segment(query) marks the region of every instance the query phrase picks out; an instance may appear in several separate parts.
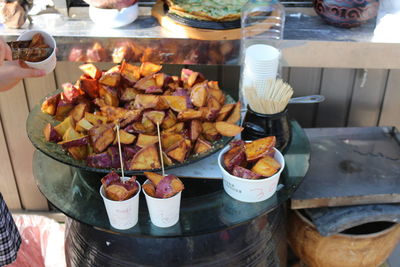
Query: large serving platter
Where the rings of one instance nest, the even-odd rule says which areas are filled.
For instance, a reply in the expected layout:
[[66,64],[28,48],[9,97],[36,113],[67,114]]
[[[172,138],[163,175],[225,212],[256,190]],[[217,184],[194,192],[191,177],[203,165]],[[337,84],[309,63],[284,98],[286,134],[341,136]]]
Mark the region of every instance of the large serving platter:
[[[46,124],[50,123],[54,126],[60,122],[56,120],[50,115],[43,113],[41,110],[41,104],[45,99],[44,97],[33,109],[29,114],[26,124],[27,133],[30,140],[34,146],[36,148],[48,156],[62,163],[87,171],[101,173],[107,173],[113,170],[119,172],[121,171],[118,169],[102,169],[88,166],[85,160],[76,160],[65,152],[61,146],[55,143],[45,141],[43,130]],[[212,149],[205,153],[199,154],[192,154],[183,162],[174,164],[169,166],[165,166],[166,171],[167,170],[187,165],[209,156],[215,153],[227,145],[232,139],[232,137],[224,137],[212,143]],[[141,174],[145,171],[161,171],[161,169],[153,169],[149,170],[124,170],[125,175],[130,175]],[[235,103],[234,99],[230,96],[226,94],[225,101],[227,103]],[[53,92],[46,97],[59,93],[62,90],[58,90]]]

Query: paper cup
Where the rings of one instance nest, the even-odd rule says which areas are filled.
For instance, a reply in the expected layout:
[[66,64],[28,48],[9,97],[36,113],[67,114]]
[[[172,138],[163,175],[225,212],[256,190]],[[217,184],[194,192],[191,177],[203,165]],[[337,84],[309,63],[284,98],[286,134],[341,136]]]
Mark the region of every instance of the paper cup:
[[218,159],[218,163],[222,173],[223,179],[223,183],[224,191],[233,198],[240,201],[245,202],[258,202],[263,201],[273,196],[277,188],[280,176],[285,166],[284,158],[280,151],[274,148],[275,152],[274,158],[280,163],[281,167],[277,173],[270,177],[262,179],[251,180],[231,175],[228,171],[226,171],[223,165],[223,155],[231,148],[227,145],[220,153]]
[[[164,199],[160,198],[151,197],[143,190],[146,200],[150,216],[151,221],[155,226],[162,227],[169,227],[175,225],[179,220],[180,206],[181,196],[181,192],[169,198]],[[145,184],[151,182],[146,179]]]
[[245,60],[245,65],[249,72],[257,79],[276,78],[279,66],[280,52],[279,50],[269,45],[258,44],[250,46],[246,49]]
[[56,66],[57,59],[56,58],[56,48],[57,48],[55,39],[48,33],[44,31],[40,30],[30,30],[23,32],[17,39],[17,41],[21,41],[32,40],[32,38],[36,33],[40,33],[43,37],[45,41],[49,46],[53,48],[53,51],[50,56],[43,60],[44,61],[37,62],[33,62],[25,61],[25,62],[29,67],[43,70],[48,74],[54,70]]
[[135,4],[126,8],[122,8],[121,10],[115,9],[110,9],[98,8],[93,6],[89,6],[89,16],[94,23],[100,26],[110,28],[115,28],[125,26],[135,21],[138,16],[139,12],[138,3]]
[[139,187],[138,192],[132,197],[126,200],[122,201],[117,201],[111,200],[106,197],[105,192],[103,185],[100,188],[100,195],[102,196],[106,209],[110,224],[113,228],[121,230],[125,230],[131,228],[137,224],[138,220],[139,197],[141,188],[140,183],[136,181]]

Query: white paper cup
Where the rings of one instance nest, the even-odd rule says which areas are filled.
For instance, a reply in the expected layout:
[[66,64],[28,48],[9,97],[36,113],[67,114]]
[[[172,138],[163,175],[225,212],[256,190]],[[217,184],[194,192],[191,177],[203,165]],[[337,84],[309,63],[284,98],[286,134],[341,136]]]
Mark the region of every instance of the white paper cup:
[[45,42],[51,47],[53,48],[53,52],[47,58],[42,61],[38,62],[33,62],[25,61],[25,62],[29,67],[37,69],[43,70],[48,74],[54,70],[56,66],[57,59],[56,58],[56,48],[57,48],[55,39],[48,33],[44,31],[40,30],[30,30],[23,32],[17,39],[17,41],[21,41],[32,40],[32,38],[36,33],[40,33],[43,37]]
[[260,44],[250,46],[246,49],[245,60],[245,65],[249,73],[257,79],[263,79],[276,78],[278,70],[280,57],[280,51],[272,46]]
[[[150,216],[151,221],[155,226],[162,227],[169,227],[175,225],[179,220],[180,206],[181,196],[181,192],[180,192],[173,196],[169,198],[156,198],[150,196],[143,190],[146,200]],[[145,184],[151,182],[146,179]]]
[[281,167],[277,173],[270,177],[262,179],[254,179],[256,180],[247,179],[231,175],[228,171],[226,171],[223,165],[223,155],[231,148],[227,145],[220,153],[218,159],[218,163],[222,173],[223,179],[223,183],[224,191],[233,198],[240,201],[245,202],[258,202],[263,201],[273,196],[277,188],[277,187],[281,173],[285,166],[284,158],[280,151],[274,148],[275,152],[274,158],[280,163]]
[[93,6],[89,6],[89,16],[94,23],[100,26],[110,28],[115,28],[125,26],[131,23],[137,19],[139,12],[138,3],[135,4],[126,8],[122,8],[121,10],[115,9],[108,9],[98,8]]
[[102,196],[106,209],[110,224],[113,228],[121,230],[125,230],[131,228],[137,224],[138,220],[139,197],[141,188],[140,183],[136,181],[139,187],[138,192],[132,197],[126,200],[122,201],[117,201],[111,200],[106,197],[105,192],[103,185],[100,188],[100,195]]

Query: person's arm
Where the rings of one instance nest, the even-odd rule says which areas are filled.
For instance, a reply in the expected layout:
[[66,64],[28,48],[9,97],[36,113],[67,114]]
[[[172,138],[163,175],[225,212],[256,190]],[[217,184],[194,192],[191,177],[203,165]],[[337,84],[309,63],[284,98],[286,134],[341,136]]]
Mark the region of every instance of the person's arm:
[[12,61],[12,55],[10,47],[3,41],[5,40],[0,39],[0,92],[8,90],[15,86],[18,82],[25,78],[36,77],[40,77],[46,75],[45,71],[36,69],[30,68],[22,61]]

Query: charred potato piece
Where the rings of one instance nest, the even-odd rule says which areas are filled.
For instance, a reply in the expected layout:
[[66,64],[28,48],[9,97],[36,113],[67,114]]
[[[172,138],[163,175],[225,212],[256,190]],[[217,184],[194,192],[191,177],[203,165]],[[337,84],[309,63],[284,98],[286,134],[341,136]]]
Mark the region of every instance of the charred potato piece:
[[178,113],[178,117],[177,115],[178,120],[182,121],[186,121],[196,119],[200,119],[202,116],[202,111],[198,110],[190,109],[185,110],[187,111],[182,111]]
[[147,184],[143,184],[142,187],[143,189],[147,194],[148,195],[152,197],[156,197],[156,191],[154,185],[150,183],[145,183]]
[[233,123],[237,123],[240,119],[240,114],[241,106],[240,102],[237,102],[235,105],[235,106],[231,114],[226,121],[226,122]]
[[164,130],[162,133],[180,133],[184,130],[184,126],[185,126],[183,122],[180,122],[169,128]]
[[177,123],[177,119],[175,115],[172,111],[173,110],[168,110],[168,111],[161,125],[163,129],[167,129],[173,126]]
[[186,97],[184,96],[161,96],[168,104],[169,107],[173,110],[177,112],[181,112],[187,110],[188,107],[187,106]]
[[131,84],[133,84],[139,80],[140,78],[140,69],[138,66],[132,65],[124,61],[121,66],[121,76]]
[[198,83],[200,84],[196,84],[192,89],[190,95],[190,99],[194,106],[198,107],[202,107],[206,105],[206,103],[208,95],[207,88],[205,83]]
[[50,123],[48,123],[45,127],[43,131],[44,131],[45,140],[49,142],[58,142],[62,140],[62,138]]
[[184,140],[184,136],[182,134],[172,133],[165,133],[161,134],[161,139],[162,149],[165,151],[169,149],[169,148],[183,140]]
[[89,111],[89,108],[87,104],[85,103],[80,103],[74,107],[70,113],[70,117],[71,115],[73,119],[75,122],[81,121],[80,120],[84,117],[85,113]]
[[219,112],[217,117],[216,120],[217,121],[221,121],[226,120],[224,119],[228,116],[235,106],[235,104],[227,104],[223,106]]
[[165,116],[165,112],[164,111],[160,111],[152,110],[154,111],[149,111],[144,113],[143,116],[148,118],[150,120],[155,124],[161,124],[163,121]]
[[99,95],[99,85],[98,80],[90,77],[86,75],[82,75],[80,78],[79,82],[79,86],[81,90],[85,92],[89,97],[93,98],[97,98]]
[[60,94],[56,94],[45,99],[41,106],[41,111],[44,113],[46,113],[53,116],[56,114],[56,111],[59,99],[60,99]]
[[62,98],[58,101],[55,115],[55,119],[61,121],[65,119],[65,118],[70,112],[74,107],[74,104]]
[[64,83],[63,85],[62,83],[63,93],[63,97],[66,102],[70,102],[71,103],[77,100],[78,97],[83,94],[81,90],[80,90],[70,83]]
[[158,136],[142,134],[139,134],[138,139],[136,145],[143,148],[157,143],[158,141]]
[[[120,130],[119,132],[120,138],[120,143],[123,144],[127,145],[131,144],[135,141],[136,137],[135,135],[129,133],[124,130]],[[113,144],[117,144],[118,142],[118,137],[116,136],[114,141]]]
[[200,135],[202,131],[202,123],[198,120],[191,120],[189,126],[189,133],[190,139],[193,141],[197,140],[197,139]]
[[188,147],[185,141],[186,140],[181,140],[179,143],[175,144],[169,148],[168,149],[166,153],[169,157],[181,163],[185,160],[188,153]]
[[233,168],[232,174],[235,176],[247,179],[258,179],[262,177],[262,176],[250,170],[237,165]]
[[103,124],[107,123],[107,117],[99,115],[100,114],[95,114],[87,112],[86,112],[84,116],[84,118],[92,124],[94,125]]
[[119,100],[117,88],[106,86],[100,86],[99,91],[99,96],[103,99],[104,99],[106,105],[117,107],[119,106]]
[[230,172],[231,172],[236,165],[244,167],[247,165],[246,158],[246,156],[244,152],[243,147],[239,146],[235,146],[223,155],[223,161],[226,169]]
[[215,127],[215,124],[210,122],[203,122],[202,126],[203,132],[202,130],[202,135],[204,136],[206,140],[211,141],[211,142],[214,141],[218,140],[220,137],[220,135]]
[[120,66],[119,67],[118,65],[113,67],[103,74],[99,80],[99,84],[100,83],[106,86],[115,87],[119,85],[121,79]]
[[135,100],[136,95],[140,94],[139,93],[139,91],[133,88],[129,87],[122,89],[122,93],[120,97],[120,100],[124,102],[128,102],[134,100]]
[[212,149],[212,144],[207,141],[201,138],[198,138],[194,147],[194,152],[195,154],[199,154],[204,153]]

